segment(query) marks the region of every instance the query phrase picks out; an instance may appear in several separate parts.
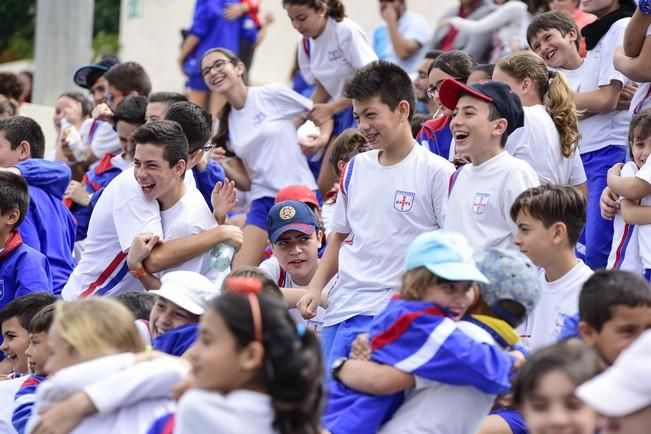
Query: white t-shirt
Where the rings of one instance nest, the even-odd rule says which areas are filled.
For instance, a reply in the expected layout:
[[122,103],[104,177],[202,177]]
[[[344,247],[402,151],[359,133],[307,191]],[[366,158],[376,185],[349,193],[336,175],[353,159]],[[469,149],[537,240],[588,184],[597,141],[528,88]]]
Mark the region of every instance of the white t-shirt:
[[[415,388],[408,393],[404,402],[385,425],[379,430],[379,434],[443,434],[476,433],[483,420],[489,413],[497,395],[487,394],[472,386],[459,386],[442,383],[415,376]],[[479,342],[494,345],[498,345],[488,332],[475,324],[465,321],[459,321],[457,325],[464,333]]]
[[[191,236],[205,231],[217,225],[216,221],[205,200],[197,188],[190,188],[186,187],[186,192],[178,202],[170,208],[160,212],[162,224],[164,240],[171,240]],[[210,256],[209,251],[204,253],[178,265],[167,269],[160,273],[160,277],[169,272],[179,270],[193,271],[202,274],[212,280],[214,276],[211,275],[210,264]]]
[[15,396],[23,383],[28,377],[24,376],[8,380],[0,381],[0,434],[15,434],[16,432],[12,424],[12,418],[15,405],[14,402]]
[[107,153],[119,153],[121,148],[118,136],[111,123],[92,119],[86,119],[80,127],[79,132],[85,144],[89,146],[95,156],[100,160]]
[[132,162],[128,161],[122,157],[122,154],[118,154],[111,158],[111,165],[118,168],[122,170],[125,170],[131,166]]
[[370,45],[362,29],[352,20],[345,18],[340,22],[336,22],[333,18],[328,18],[326,27],[322,33],[317,39],[308,39],[308,49],[304,45],[304,40],[301,36],[298,42],[298,61],[301,73],[308,83],[313,84],[319,81],[332,99],[337,99],[342,96],[344,85],[354,71],[377,59],[377,56]]
[[[607,269],[618,269],[633,272],[637,274],[642,274],[643,269],[640,255],[638,234],[640,226],[626,223],[619,212],[613,218],[613,237],[610,254],[608,260]],[[621,177],[631,177],[636,176],[638,169],[636,165],[633,161],[629,161],[623,167],[621,173]]]
[[[651,83],[648,82],[644,83],[640,83],[638,88],[632,99],[630,104],[629,111],[633,114],[639,113],[641,111],[648,108],[651,108]],[[647,29],[647,34],[646,32],[647,40],[651,33],[651,24]]]
[[133,167],[125,170],[109,183],[96,205],[91,216],[84,252],[80,260],[62,291],[63,300],[69,301],[90,295],[115,295],[121,292],[143,290],[142,284],[128,272],[126,257],[133,240],[138,234],[149,232],[163,237],[159,205],[156,200],[150,201],[146,200],[141,188],[135,179]]
[[341,246],[338,259],[338,278],[329,298],[329,306],[325,316],[324,326],[331,326],[357,315],[375,315],[383,309],[394,291],[398,289],[400,277],[404,270],[404,259],[407,247],[417,235],[441,228],[444,218],[444,205],[447,194],[447,182],[454,169],[451,163],[414,142],[412,150],[401,162],[390,166],[382,166],[379,162],[379,151],[375,150],[359,154],[349,162],[342,177],[333,220],[333,231],[349,235]]
[[426,52],[429,50],[428,44],[431,40],[432,34],[431,28],[424,16],[408,10],[400,17],[397,23],[398,27],[398,31],[403,39],[416,41],[421,46],[413,55],[403,61],[396,53],[390,39],[389,32],[386,22],[378,25],[374,31],[374,39],[378,32],[383,32],[388,41],[385,53],[378,53],[381,59],[397,64],[408,73],[413,73],[417,71],[419,63],[424,57]]
[[218,433],[259,434],[277,434],[273,427],[275,416],[270,396],[262,393],[246,390],[236,390],[225,396],[217,393],[199,389],[191,389],[183,395],[178,404],[176,412],[174,434]]
[[482,250],[489,247],[515,248],[513,241],[517,228],[510,216],[510,209],[517,196],[527,189],[539,185],[538,177],[529,164],[512,156],[507,152],[503,152],[478,166],[471,164],[462,167],[452,178],[444,228],[448,230],[464,234],[475,250]]
[[523,108],[525,117],[524,126],[517,129],[509,135],[505,148],[513,156],[527,162],[535,170],[542,184],[580,185],[587,180],[579,152],[574,152],[570,158],[566,158],[561,154],[559,133],[544,105],[540,104]]
[[546,281],[544,270],[539,271],[542,288],[541,298],[533,311],[524,324],[525,335],[528,336],[528,346],[532,350],[555,343],[566,319],[577,314],[579,297],[583,284],[593,273],[591,269],[577,258],[577,264],[566,274],[558,280],[551,282]]
[[[615,22],[592,50],[588,51],[586,58],[580,67],[574,70],[559,69],[566,77],[574,93],[581,93],[594,91],[601,87],[609,85],[613,81],[618,81],[624,85],[629,81],[624,75],[615,69],[613,62],[615,49],[622,45],[625,30],[630,18],[624,18]],[[579,144],[580,154],[596,151],[611,145],[627,147],[628,125],[630,121],[630,113],[626,111],[612,111],[605,113],[598,113],[579,121],[579,130],[581,137]]]
[[278,191],[288,185],[295,184],[305,185],[314,190],[316,186],[314,177],[310,171],[305,157],[300,149],[293,118],[303,116],[312,109],[312,101],[283,86],[273,84],[259,87],[249,87],[244,107],[240,111],[232,107],[228,119],[228,128],[230,145],[235,153],[247,166],[252,183],[250,194],[251,200],[267,197],[274,197]]
[[[281,273],[281,267],[277,259],[273,256],[263,261],[259,266],[259,268],[275,280],[280,288],[302,288],[306,286],[297,284],[296,284],[288,272]],[[304,323],[307,328],[308,328],[318,335],[322,327],[326,310],[319,306],[315,317],[308,320],[304,319],[297,308],[293,308],[289,309],[290,313],[295,320],[295,321]],[[331,287],[336,277],[326,286],[327,287]]]
[[[637,225],[638,231],[639,254],[643,270],[644,269],[651,269],[651,225],[647,224],[645,225]],[[645,163],[635,175],[635,176],[651,185],[651,164]],[[646,196],[640,201],[640,205],[645,206],[651,206],[651,196]]]

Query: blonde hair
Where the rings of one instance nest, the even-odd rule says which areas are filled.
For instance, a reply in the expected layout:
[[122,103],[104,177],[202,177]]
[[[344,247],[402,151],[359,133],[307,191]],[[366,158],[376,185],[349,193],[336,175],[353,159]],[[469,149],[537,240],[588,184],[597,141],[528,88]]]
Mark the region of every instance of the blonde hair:
[[561,153],[565,158],[571,157],[576,150],[580,136],[578,128],[578,118],[573,93],[563,75],[554,71],[549,71],[544,61],[538,56],[530,52],[523,51],[504,57],[498,61],[497,66],[508,75],[521,81],[528,77],[532,81],[539,96],[542,100],[559,133]]
[[443,280],[424,267],[418,267],[407,271],[403,274],[401,283],[400,296],[406,300],[422,300],[424,293],[427,288],[442,282]]
[[53,324],[63,339],[77,354],[81,360],[89,360],[104,356],[125,352],[139,352],[146,349],[134,323],[135,319],[129,310],[118,302],[107,298],[91,297],[67,303],[60,301],[56,303],[54,319]]

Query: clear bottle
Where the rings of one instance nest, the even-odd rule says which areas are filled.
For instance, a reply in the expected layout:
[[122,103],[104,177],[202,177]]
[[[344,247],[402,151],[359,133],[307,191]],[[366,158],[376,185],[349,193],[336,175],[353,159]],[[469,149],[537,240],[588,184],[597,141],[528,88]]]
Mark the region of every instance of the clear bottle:
[[234,246],[224,243],[219,243],[210,250],[210,258],[209,262],[210,266],[210,271],[207,276],[213,282],[220,287],[223,281],[230,272],[230,265],[235,252]]

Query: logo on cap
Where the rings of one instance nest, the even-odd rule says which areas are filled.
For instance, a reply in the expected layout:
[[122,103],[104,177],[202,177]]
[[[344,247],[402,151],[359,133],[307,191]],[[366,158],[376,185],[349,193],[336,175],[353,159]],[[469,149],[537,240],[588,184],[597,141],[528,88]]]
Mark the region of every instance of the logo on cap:
[[280,209],[279,213],[279,217],[284,220],[288,220],[292,218],[296,215],[296,209],[292,206],[285,206]]

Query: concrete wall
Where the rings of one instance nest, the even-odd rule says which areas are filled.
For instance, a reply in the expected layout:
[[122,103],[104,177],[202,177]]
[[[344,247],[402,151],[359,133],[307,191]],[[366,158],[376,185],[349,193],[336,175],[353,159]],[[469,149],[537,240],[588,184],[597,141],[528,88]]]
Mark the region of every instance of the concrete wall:
[[[181,41],[180,29],[189,26],[195,1],[191,0],[122,0],[122,9],[120,36],[122,60],[132,60],[140,62],[152,77],[154,90],[182,90],[184,81],[176,62]],[[251,73],[252,81],[257,83],[276,82],[287,82],[299,36],[292,27],[283,8],[281,0],[262,0],[263,13],[269,11],[275,15],[275,21],[270,27],[265,40],[258,48]],[[356,21],[370,37],[373,27],[381,22],[377,0],[344,0],[349,17]],[[441,13],[451,6],[457,4],[457,0],[409,0],[408,4],[411,9],[426,16],[433,27]]]

